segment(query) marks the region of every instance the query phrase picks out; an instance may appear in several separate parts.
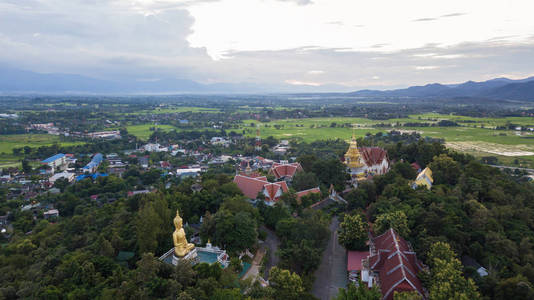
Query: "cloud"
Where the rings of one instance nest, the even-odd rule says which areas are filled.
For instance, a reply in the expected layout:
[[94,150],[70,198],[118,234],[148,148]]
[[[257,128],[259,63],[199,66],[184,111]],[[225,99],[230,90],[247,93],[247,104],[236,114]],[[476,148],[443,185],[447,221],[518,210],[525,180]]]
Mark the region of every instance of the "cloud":
[[292,2],[297,4],[298,5],[308,5],[313,4],[313,1],[311,0],[278,0],[276,1],[285,2]]
[[440,18],[444,18],[453,17],[463,16],[467,14],[465,13],[450,13],[452,14],[447,14],[440,16]]
[[415,22],[421,22],[434,21],[440,19],[438,18],[421,18],[413,20]]
[[440,68],[439,66],[415,66],[414,68],[417,70],[432,70]]
[[[352,5],[353,0],[314,0],[312,5],[302,6],[271,0],[194,1],[158,0],[129,1],[81,0],[3,0],[0,6],[0,64],[38,72],[73,73],[106,79],[131,78],[138,80],[157,78],[182,78],[202,82],[251,83],[273,87],[273,92],[282,86],[309,87],[319,90],[354,90],[362,88],[391,88],[425,84],[429,82],[455,83],[470,80],[487,80],[505,73],[517,77],[531,74],[534,69],[534,39],[524,39],[523,30],[534,27],[527,9],[521,7],[525,15],[515,10],[512,25],[498,18],[499,11],[490,3],[495,15],[474,15],[487,13],[462,7],[457,9],[469,12],[470,18],[459,18],[453,22],[413,23],[413,19],[427,15],[442,18],[457,17],[442,8],[413,12],[402,3],[392,2],[392,13],[387,24],[375,17],[377,12],[383,12],[383,6],[369,2],[363,10],[349,10],[340,4]],[[339,22],[346,26],[331,26],[326,22]],[[235,10],[235,2],[243,6],[243,10]],[[227,58],[216,60],[212,58],[222,54]]]
[[322,85],[319,83],[313,82],[309,82],[294,80],[287,80],[284,82],[291,85],[304,86],[312,86],[317,87]]
[[432,17],[420,18],[412,20],[414,22],[423,22],[436,21],[445,18],[457,17],[466,15],[466,13],[451,13],[449,14],[445,14],[438,17]]

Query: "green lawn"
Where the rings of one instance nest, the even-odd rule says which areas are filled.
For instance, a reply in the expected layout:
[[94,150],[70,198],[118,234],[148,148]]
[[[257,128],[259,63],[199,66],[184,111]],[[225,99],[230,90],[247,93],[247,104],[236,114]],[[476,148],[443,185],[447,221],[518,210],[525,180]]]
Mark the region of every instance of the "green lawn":
[[128,133],[132,134],[141,139],[147,140],[154,131],[151,131],[150,128],[154,127],[158,129],[159,130],[167,131],[171,131],[178,128],[170,125],[159,125],[147,124],[144,124],[140,125],[134,125],[126,126]]
[[59,136],[44,134],[18,134],[16,135],[0,135],[0,168],[14,166],[18,166],[19,164],[20,157],[14,156],[13,153],[13,149],[22,147],[26,146],[33,147],[48,146],[57,143],[66,146],[81,144],[83,142],[61,142]]

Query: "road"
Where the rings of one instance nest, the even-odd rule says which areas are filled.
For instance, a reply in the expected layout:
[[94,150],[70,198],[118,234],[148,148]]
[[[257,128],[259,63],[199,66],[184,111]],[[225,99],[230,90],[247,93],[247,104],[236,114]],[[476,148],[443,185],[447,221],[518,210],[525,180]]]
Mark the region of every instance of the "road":
[[276,252],[277,252],[278,248],[279,248],[280,242],[278,238],[275,234],[274,232],[263,226],[259,229],[264,231],[268,234],[267,235],[264,245],[269,248],[269,258],[267,262],[265,267],[264,278],[268,281],[268,277],[269,271],[272,267],[277,265],[279,261],[279,258]]
[[258,249],[258,250],[255,255],[250,268],[244,275],[242,279],[253,278],[253,280],[256,280],[256,278],[259,274],[259,272],[261,265],[262,260],[265,254],[265,249]]
[[347,285],[346,260],[347,262],[346,250],[338,243],[337,230],[339,223],[337,217],[334,217],[329,227],[331,233],[327,248],[324,252],[321,263],[315,274],[316,278],[312,290],[312,294],[322,300],[328,300],[334,298],[337,294],[339,288],[345,288]]
[[488,165],[496,168],[505,169],[509,169],[514,170],[516,169],[524,171],[531,173],[534,173],[534,169],[524,168],[514,167],[498,165]]

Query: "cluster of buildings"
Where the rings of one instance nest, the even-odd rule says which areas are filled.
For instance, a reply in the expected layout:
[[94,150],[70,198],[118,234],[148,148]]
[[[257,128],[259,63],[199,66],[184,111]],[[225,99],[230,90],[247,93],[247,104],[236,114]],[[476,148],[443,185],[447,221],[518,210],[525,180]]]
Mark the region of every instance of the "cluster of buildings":
[[114,130],[110,131],[104,131],[88,133],[87,136],[87,137],[95,139],[95,138],[102,139],[119,139],[121,138],[120,131],[118,130]]
[[344,156],[344,161],[348,169],[351,176],[351,183],[353,187],[357,187],[359,182],[363,180],[369,179],[376,175],[382,175],[388,172],[390,164],[387,154],[387,151],[378,147],[358,147],[355,137],[353,136],[348,150]]
[[[240,172],[236,174],[233,181],[247,198],[254,201],[262,198],[267,205],[273,205],[280,200],[283,194],[288,192],[293,178],[297,172],[303,171],[302,167],[299,163],[277,162],[273,162],[269,170],[268,174],[273,175],[276,181],[274,182],[268,182],[267,177],[255,172],[254,172],[250,166],[250,162],[247,162],[247,166],[244,172]],[[312,193],[316,193],[320,194],[321,190],[317,187],[310,189],[297,192],[297,201],[300,201],[301,198]]]

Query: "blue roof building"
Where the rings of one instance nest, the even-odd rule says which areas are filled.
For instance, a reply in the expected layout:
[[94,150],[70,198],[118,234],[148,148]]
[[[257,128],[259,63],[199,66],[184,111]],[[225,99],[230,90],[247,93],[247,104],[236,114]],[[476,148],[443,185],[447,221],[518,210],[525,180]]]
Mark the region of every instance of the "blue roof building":
[[44,164],[49,164],[54,162],[65,157],[65,154],[61,153],[60,153],[46,159],[40,162]]
[[83,171],[94,172],[95,172],[98,167],[103,160],[103,155],[100,153],[98,153],[94,155],[92,159],[87,165],[83,167]]

